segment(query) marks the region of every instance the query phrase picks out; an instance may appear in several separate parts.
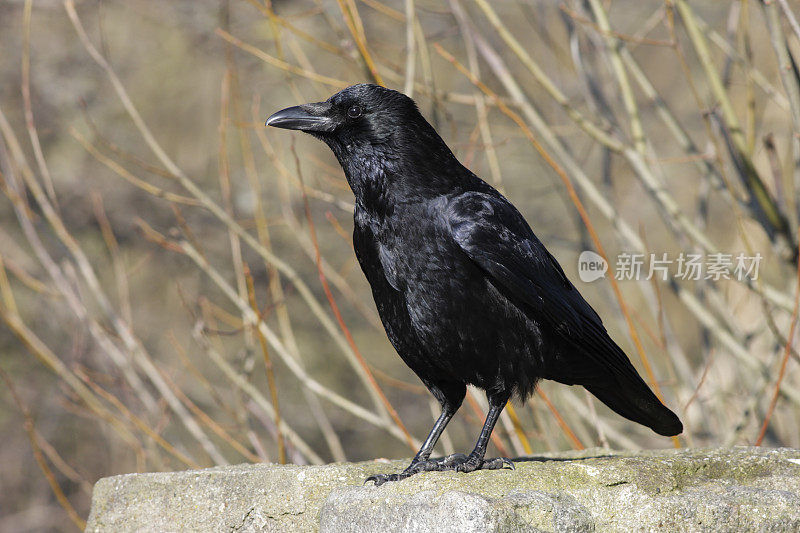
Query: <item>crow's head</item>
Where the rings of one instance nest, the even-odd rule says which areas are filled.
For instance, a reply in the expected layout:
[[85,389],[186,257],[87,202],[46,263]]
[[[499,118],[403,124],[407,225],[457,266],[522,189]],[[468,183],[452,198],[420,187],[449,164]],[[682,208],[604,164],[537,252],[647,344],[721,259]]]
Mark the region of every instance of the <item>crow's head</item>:
[[335,151],[342,150],[348,152],[371,146],[391,144],[395,141],[421,134],[430,135],[432,129],[420,114],[414,101],[402,93],[376,85],[368,84],[359,84],[347,88],[335,94],[323,102],[305,104],[284,109],[270,116],[266,122],[267,126],[304,131],[321,139],[331,146]]
[[389,192],[407,189],[445,191],[452,189],[455,180],[465,171],[442,139],[420,113],[414,101],[402,93],[373,84],[359,84],[344,89],[323,102],[304,104],[279,111],[267,119],[266,126],[304,131],[324,141],[334,152],[357,199],[366,204],[391,201]]

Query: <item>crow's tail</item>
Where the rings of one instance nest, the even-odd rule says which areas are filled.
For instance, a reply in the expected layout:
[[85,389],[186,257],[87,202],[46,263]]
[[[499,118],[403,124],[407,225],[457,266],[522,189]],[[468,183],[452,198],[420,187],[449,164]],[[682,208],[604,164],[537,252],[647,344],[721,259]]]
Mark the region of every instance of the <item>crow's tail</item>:
[[584,385],[589,391],[606,405],[621,416],[649,427],[658,434],[666,436],[672,436],[681,433],[683,429],[682,423],[674,413],[660,402],[655,395],[639,376],[632,380],[626,376],[616,375],[618,384],[612,385],[607,383]]
[[583,380],[582,385],[605,404],[621,416],[649,427],[659,435],[672,436],[681,433],[683,428],[680,419],[659,400],[637,372],[623,351],[608,335],[604,328],[587,326],[584,332],[586,342],[583,346],[588,360],[596,364],[595,371],[592,378]]

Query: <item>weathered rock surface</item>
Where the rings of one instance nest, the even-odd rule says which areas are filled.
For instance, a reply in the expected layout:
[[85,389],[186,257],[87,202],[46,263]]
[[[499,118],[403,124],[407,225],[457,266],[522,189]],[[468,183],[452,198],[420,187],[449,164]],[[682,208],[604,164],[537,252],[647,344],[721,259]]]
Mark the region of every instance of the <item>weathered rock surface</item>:
[[122,475],[99,480],[94,489],[92,509],[87,531],[227,531],[420,532],[655,531],[800,531],[800,450],[737,447],[728,449],[709,449],[614,452],[603,450],[549,454],[516,462],[516,470],[491,471],[462,474],[447,472],[423,473],[403,481],[376,487],[362,482],[370,474],[396,471],[406,466],[404,461],[334,464],[319,466],[242,465],[183,472]]

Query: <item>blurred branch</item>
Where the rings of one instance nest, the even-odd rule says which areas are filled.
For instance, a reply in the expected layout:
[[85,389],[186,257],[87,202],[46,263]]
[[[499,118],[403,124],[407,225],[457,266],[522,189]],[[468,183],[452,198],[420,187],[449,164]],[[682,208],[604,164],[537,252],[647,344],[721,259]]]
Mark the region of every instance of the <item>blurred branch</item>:
[[[499,161],[495,150],[488,118],[487,105],[487,98],[482,95],[480,91],[476,89],[473,93],[479,128],[483,142],[486,147],[486,156],[494,184],[502,193],[502,176]],[[465,46],[470,71],[476,78],[480,78],[479,65],[475,43],[472,36],[467,18],[459,2],[455,0],[449,0],[450,7],[458,23]]]
[[[193,335],[198,344],[203,347],[206,354],[222,371],[230,381],[249,396],[268,415],[273,422],[275,421],[275,412],[271,403],[251,384],[232,367],[211,345],[202,333],[202,324],[198,323],[193,330]],[[324,462],[313,450],[286,422],[282,419],[280,430],[305,457],[309,461],[314,464],[323,464]]]
[[0,305],[0,317],[31,353],[42,363],[51,370],[72,389],[88,408],[102,419],[108,421],[126,440],[135,441],[136,439],[114,415],[104,407],[94,395],[63,363],[22,321],[20,317],[11,313]]
[[[793,180],[795,197],[795,218],[800,221],[800,201],[796,198],[800,191],[800,81],[797,75],[796,66],[789,51],[788,42],[784,34],[776,3],[762,0],[762,4],[766,12],[766,20],[772,43],[778,62],[778,69],[790,106],[792,125],[792,136],[791,136]],[[783,0],[781,5],[794,29],[799,32],[798,24],[791,11]]]
[[29,135],[35,158],[49,198],[57,209],[58,205],[52,178],[44,157],[38,133],[35,124],[32,108],[30,89],[30,57],[31,21],[33,0],[25,0],[23,15],[23,40],[21,70],[22,83],[21,88],[26,125]]
[[268,1],[265,6],[256,0],[246,0],[252,5],[273,22],[285,28],[302,39],[322,49],[332,53],[338,56],[346,58],[347,54],[340,48],[322,40],[317,38],[310,34],[300,29],[285,18],[277,14]]
[[92,191],[91,197],[95,215],[101,230],[102,235],[112,259],[112,265],[117,286],[117,295],[120,302],[121,312],[123,317],[128,324],[132,324],[133,320],[128,281],[127,275],[119,247],[119,245],[105,211],[101,195],[95,191]]
[[359,0],[364,4],[400,22],[406,22],[406,16],[404,13],[394,9],[376,0]]
[[57,500],[75,526],[82,532],[86,527],[86,521],[81,518],[64,493],[44,457],[38,442],[33,419],[25,405],[18,394],[10,378],[4,370],[0,367],[0,376],[4,380],[12,395],[14,401],[25,419],[24,426],[37,463],[42,471],[50,486]]
[[158,198],[181,204],[196,206],[201,205],[196,199],[190,198],[165,191],[133,175],[123,167],[111,159],[102,154],[93,146],[75,129],[70,127],[68,131],[72,137],[76,139],[86,151],[101,163],[127,181],[133,185]]
[[[800,40],[800,25],[797,20],[794,14],[789,5],[787,0],[777,0],[783,12],[790,24],[798,40]],[[767,3],[762,0],[762,2],[766,7]]]
[[337,0],[338,4],[343,15],[344,21],[354,40],[363,60],[367,70],[373,82],[379,85],[383,85],[383,81],[369,52],[364,29],[357,7],[354,0]]
[[[277,437],[279,461],[280,464],[286,464],[286,455],[284,439],[280,429],[281,425],[281,417],[277,392],[277,388],[274,376],[273,367],[266,339],[260,331],[255,327],[261,349],[265,365],[265,370],[267,377],[268,388],[270,393],[275,416],[275,424],[278,432]],[[249,269],[245,264],[245,275],[247,283],[247,290],[250,306],[255,313],[260,316],[260,312],[257,304],[253,279]]]
[[590,121],[571,105],[566,97],[551,80],[510,32],[497,15],[490,5],[487,0],[475,0],[486,16],[490,23],[508,46],[547,92],[586,133],[599,142],[618,152],[622,150],[622,143],[608,134],[605,128]]
[[777,403],[787,365],[791,351],[791,347],[795,337],[795,332],[798,316],[798,307],[800,304],[800,258],[799,256],[797,266],[796,282],[793,313],[791,318],[789,332],[786,338],[786,342],[784,352],[774,390],[770,403],[758,436],[755,442],[755,446],[760,446],[766,433]]
[[195,469],[201,468],[201,465],[194,460],[177,449],[163,438],[154,430],[140,417],[131,412],[118,398],[95,383],[84,373],[79,371],[78,375],[97,395],[103,398],[112,405],[140,430],[171,455],[188,466]]
[[415,15],[414,0],[405,0],[406,34],[406,53],[405,76],[405,82],[403,92],[408,96],[413,98],[413,93],[415,73],[416,53],[416,46],[414,25],[416,16]]
[[796,248],[786,219],[764,185],[755,168],[750,158],[745,138],[732,104],[717,72],[710,54],[706,39],[700,30],[694,13],[686,0],[669,0],[670,5],[674,4],[683,21],[705,73],[711,90],[720,106],[723,118],[737,152],[746,170],[745,179],[750,193],[761,207],[773,229],[782,235],[796,252]]
[[623,65],[620,51],[623,47],[622,43],[612,34],[606,12],[599,0],[589,0],[593,12],[605,41],[610,62],[620,88],[622,100],[630,122],[630,129],[635,149],[641,154],[645,155],[646,147],[644,134],[637,103],[626,71]]
[[[94,320],[90,320],[90,330],[101,345],[105,347],[114,362],[123,370],[129,382],[137,391],[141,400],[154,412],[154,402],[130,364],[131,359],[136,362],[167,401],[189,431],[204,447],[211,457],[223,465],[225,461],[194,420],[168,388],[161,377],[145,355],[143,346],[133,334],[132,330],[117,313],[106,295],[90,261],[79,244],[69,232],[64,223],[43,192],[27,163],[2,111],[0,111],[0,126],[16,160],[21,166],[23,179],[59,240],[68,250],[88,288],[103,313],[111,322],[115,331],[132,357],[120,354],[113,341],[107,338],[107,334]],[[23,227],[29,242],[35,247],[39,258],[60,288],[78,317],[85,319],[89,317],[88,311],[71,288],[58,267],[46,251],[23,209],[15,205],[18,220]],[[9,186],[18,187],[14,182]]]
[[264,247],[201,189],[180,170],[155,139],[133,104],[125,88],[109,64],[98,52],[88,39],[75,11],[73,0],[65,0],[65,7],[85,47],[91,56],[106,73],[126,110],[149,147],[170,173],[176,176],[184,188],[188,191],[267,262],[272,265],[292,282],[317,318],[332,337],[356,370],[357,375],[361,378],[379,411],[384,412],[383,404],[375,391],[370,385],[369,380],[346,341],[338,331],[335,325],[322,309],[306,284],[290,266]]
[[337,79],[317,74],[298,67],[276,58],[257,48],[242,41],[220,28],[215,31],[219,36],[232,44],[277,68],[308,79],[319,82],[332,87],[340,89],[345,87],[349,84]]
[[246,448],[228,433],[221,425],[216,422],[185,394],[165,370],[159,369],[166,382],[188,409],[204,424],[212,430],[215,434],[226,442],[239,453],[248,460],[255,463],[261,462],[261,459]]
[[789,104],[785,95],[780,92],[766,77],[762,72],[748,63],[747,59],[740,54],[726,39],[704,21],[700,18],[696,18],[695,22],[702,33],[708,36],[709,40],[722,51],[726,56],[746,70],[747,74],[762,91],[769,96],[774,103],[785,110],[789,110]]
[[[180,245],[184,253],[192,259],[239,309],[246,316],[247,320],[255,324],[287,366],[297,377],[304,387],[337,405],[352,414],[378,427],[386,429],[390,434],[405,442],[405,434],[397,427],[387,422],[387,420],[372,413],[323,386],[318,382],[309,376],[306,372],[287,351],[283,344],[274,333],[255,313],[246,302],[242,300],[216,269],[211,266],[188,242],[181,242]],[[415,439],[414,447],[419,443]],[[270,405],[270,411],[274,410]],[[274,418],[274,414],[269,415]]]
[[585,449],[583,443],[579,440],[560,414],[547,395],[540,388],[537,392],[539,397],[541,397],[553,415],[557,423],[562,430],[573,445],[574,449],[581,450]]

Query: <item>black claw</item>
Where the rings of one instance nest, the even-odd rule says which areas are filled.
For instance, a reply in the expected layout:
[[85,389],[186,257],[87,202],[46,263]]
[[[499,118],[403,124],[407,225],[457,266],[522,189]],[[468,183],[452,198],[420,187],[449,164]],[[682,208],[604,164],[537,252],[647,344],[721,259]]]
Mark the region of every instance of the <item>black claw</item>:
[[511,460],[507,458],[500,457],[487,460],[481,465],[481,469],[504,469],[507,465],[511,470],[515,470],[515,466]]
[[364,483],[371,481],[373,482],[375,486],[379,486],[389,481],[396,481],[400,479],[400,474],[377,474],[367,478]]
[[374,486],[380,486],[389,481],[399,481],[406,478],[411,476],[415,472],[409,473],[408,469],[400,473],[386,474],[379,474],[373,475],[367,478],[364,483],[371,481],[374,483]]

